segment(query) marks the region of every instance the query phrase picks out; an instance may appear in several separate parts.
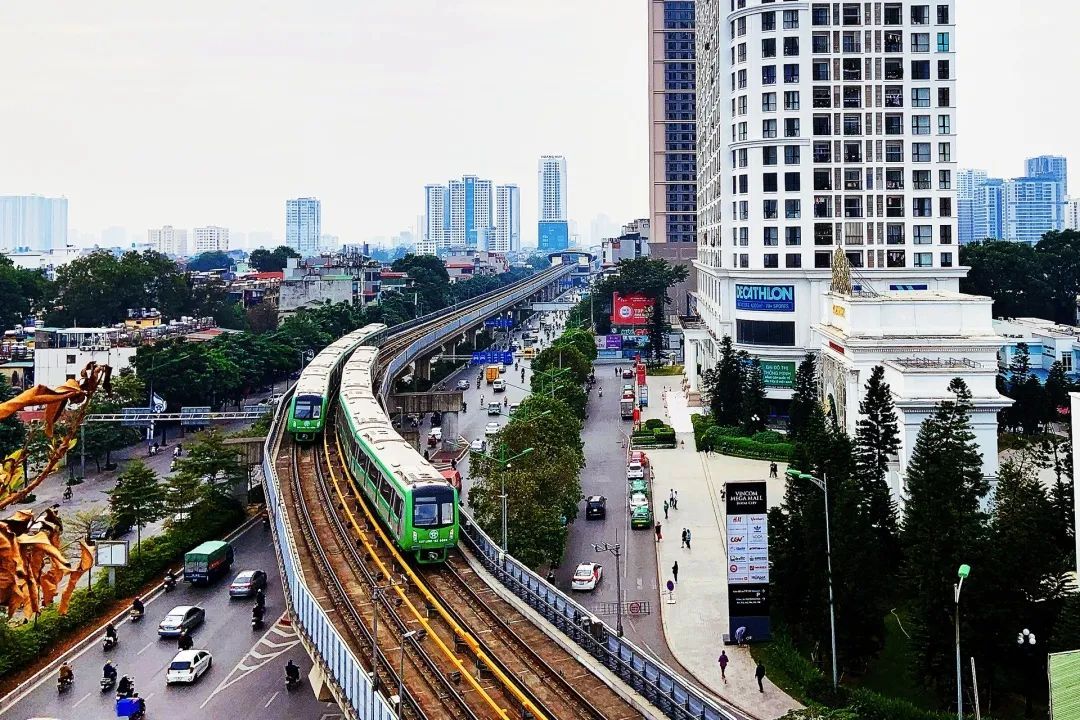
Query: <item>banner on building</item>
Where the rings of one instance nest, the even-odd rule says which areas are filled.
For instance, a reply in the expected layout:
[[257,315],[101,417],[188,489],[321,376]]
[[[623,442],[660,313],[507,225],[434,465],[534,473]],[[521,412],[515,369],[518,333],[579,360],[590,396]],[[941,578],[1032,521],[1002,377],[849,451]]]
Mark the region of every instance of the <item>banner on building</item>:
[[613,300],[611,322],[616,325],[645,325],[649,323],[653,312],[653,300],[640,293],[632,293],[625,295],[618,293],[613,293]]
[[741,310],[779,312],[794,312],[795,307],[794,292],[794,285],[751,285],[735,284],[735,308]]
[[764,383],[767,388],[793,388],[794,386],[796,371],[796,364],[792,362],[760,361],[764,379]]
[[726,525],[727,535],[729,631],[733,638],[740,627],[745,627],[747,635],[755,640],[767,640],[771,636],[768,599],[769,578],[766,482],[762,481],[749,482],[730,482],[726,484]]
[[607,335],[605,336],[598,336],[598,341],[603,340],[605,349],[621,350],[623,346],[623,335]]

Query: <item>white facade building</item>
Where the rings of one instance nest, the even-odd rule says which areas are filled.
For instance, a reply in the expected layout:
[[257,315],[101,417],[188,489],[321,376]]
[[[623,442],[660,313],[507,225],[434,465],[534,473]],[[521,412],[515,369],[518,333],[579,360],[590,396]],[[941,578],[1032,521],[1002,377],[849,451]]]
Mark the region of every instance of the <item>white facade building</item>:
[[307,197],[286,200],[286,245],[299,253],[302,257],[311,257],[319,254],[320,250],[321,226],[321,202],[316,198]]
[[939,291],[905,292],[873,294],[846,294],[827,292],[820,299],[822,320],[813,326],[820,353],[820,382],[825,403],[849,435],[854,436],[865,384],[874,366],[883,365],[896,408],[902,443],[895,469],[890,474],[890,487],[901,508],[905,497],[906,470],[920,427],[942,400],[952,399],[947,386],[956,377],[963,379],[972,393],[971,427],[983,457],[983,476],[995,478],[998,470],[997,413],[1013,402],[996,391],[997,353],[1004,340],[993,328],[991,298]]
[[36,383],[56,387],[77,376],[90,361],[108,365],[116,372],[131,366],[137,349],[137,344],[124,342],[126,332],[115,328],[77,328],[57,329],[38,329],[36,334],[34,356],[34,378]]
[[62,197],[54,198],[33,195],[29,196],[0,196],[0,253],[48,253],[53,250],[63,251],[68,242],[68,200]]
[[421,236],[417,241],[417,254],[436,254],[438,250],[449,246],[448,230],[449,226],[449,190],[445,185],[425,185],[425,208]]
[[193,256],[208,252],[227,252],[229,248],[229,229],[217,226],[208,226],[204,227],[197,227],[192,230],[191,252]]
[[520,197],[520,191],[518,185],[496,185],[495,194],[495,226],[493,239],[488,243],[487,250],[502,253],[519,251],[521,238]]
[[543,155],[539,160],[538,179],[538,203],[539,213],[538,218],[539,222],[552,221],[567,221],[566,209],[567,205],[566,184],[566,164],[564,156]]
[[[705,327],[687,332],[687,340],[698,343],[688,375],[695,390],[702,372],[715,362],[716,341],[729,334],[739,347],[764,360],[787,363],[816,348],[810,327],[823,322],[821,296],[830,287],[833,250],[840,247],[855,270],[854,284],[880,293],[905,290],[956,291],[965,269],[957,267],[955,163],[956,123],[954,3],[877,2],[858,3],[703,0],[697,3],[698,250],[696,306]],[[776,401],[791,398],[790,384],[780,375],[767,394]]]
[[1080,230],[1080,198],[1070,198],[1066,200],[1065,209],[1065,229]]
[[188,255],[188,234],[186,229],[180,229],[167,225],[160,228],[155,228],[147,230],[147,240],[152,249],[163,254],[175,257],[184,257]]

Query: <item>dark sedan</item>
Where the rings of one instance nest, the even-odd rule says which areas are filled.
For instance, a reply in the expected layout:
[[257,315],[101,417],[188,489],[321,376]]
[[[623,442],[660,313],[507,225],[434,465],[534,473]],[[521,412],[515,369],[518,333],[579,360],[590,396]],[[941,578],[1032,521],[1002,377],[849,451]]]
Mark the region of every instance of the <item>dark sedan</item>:
[[244,598],[253,596],[260,589],[265,590],[267,582],[267,577],[265,572],[261,570],[244,570],[237,575],[229,586],[229,593],[230,597],[239,597]]

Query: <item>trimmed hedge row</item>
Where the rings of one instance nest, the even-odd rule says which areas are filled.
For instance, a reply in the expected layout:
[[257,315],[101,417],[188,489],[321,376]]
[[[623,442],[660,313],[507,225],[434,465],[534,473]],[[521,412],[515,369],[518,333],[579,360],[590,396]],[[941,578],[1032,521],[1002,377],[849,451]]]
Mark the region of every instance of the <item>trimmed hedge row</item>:
[[752,459],[786,462],[790,460],[794,447],[782,433],[767,430],[756,433],[751,437],[746,437],[746,433],[739,427],[727,426],[716,426],[710,416],[700,415],[691,415],[696,448],[699,451],[711,450],[723,454]]
[[55,604],[43,609],[35,621],[14,628],[0,621],[0,678],[29,665],[48,654],[49,649],[85,627],[100,621],[116,600],[134,596],[151,580],[162,575],[167,566],[175,563],[189,550],[203,541],[222,537],[237,526],[245,517],[243,509],[236,503],[226,507],[198,515],[188,522],[171,528],[159,535],[143,540],[140,554],[131,553],[135,564],[116,570],[116,588],[109,587],[106,572],[98,572],[92,589],[82,586],[73,593],[68,613],[62,616],[57,613]]
[[677,446],[676,434],[673,428],[667,425],[661,420],[653,418],[645,421],[642,428],[633,432],[631,436],[631,447],[673,448]]
[[656,366],[647,366],[646,373],[649,376],[681,376],[684,372],[684,365],[658,365]]
[[[956,716],[946,713],[922,709],[905,700],[884,696],[878,693],[860,688],[851,689],[841,686],[834,690],[830,679],[818,668],[798,652],[788,637],[777,632],[769,644],[761,648],[773,674],[786,680],[785,690],[808,703],[815,703],[839,709],[837,717],[843,717],[843,710],[851,713],[850,717],[860,720],[948,720]],[[759,650],[754,648],[754,654],[758,656]],[[833,717],[830,713],[823,717]]]

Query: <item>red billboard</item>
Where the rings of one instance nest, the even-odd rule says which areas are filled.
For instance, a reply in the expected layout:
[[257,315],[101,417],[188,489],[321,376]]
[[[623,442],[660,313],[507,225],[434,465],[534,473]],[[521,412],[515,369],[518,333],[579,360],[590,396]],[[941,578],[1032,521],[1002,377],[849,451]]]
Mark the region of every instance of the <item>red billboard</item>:
[[611,319],[612,325],[647,325],[652,315],[653,309],[653,299],[639,293],[632,293],[625,295],[613,292],[613,306]]

